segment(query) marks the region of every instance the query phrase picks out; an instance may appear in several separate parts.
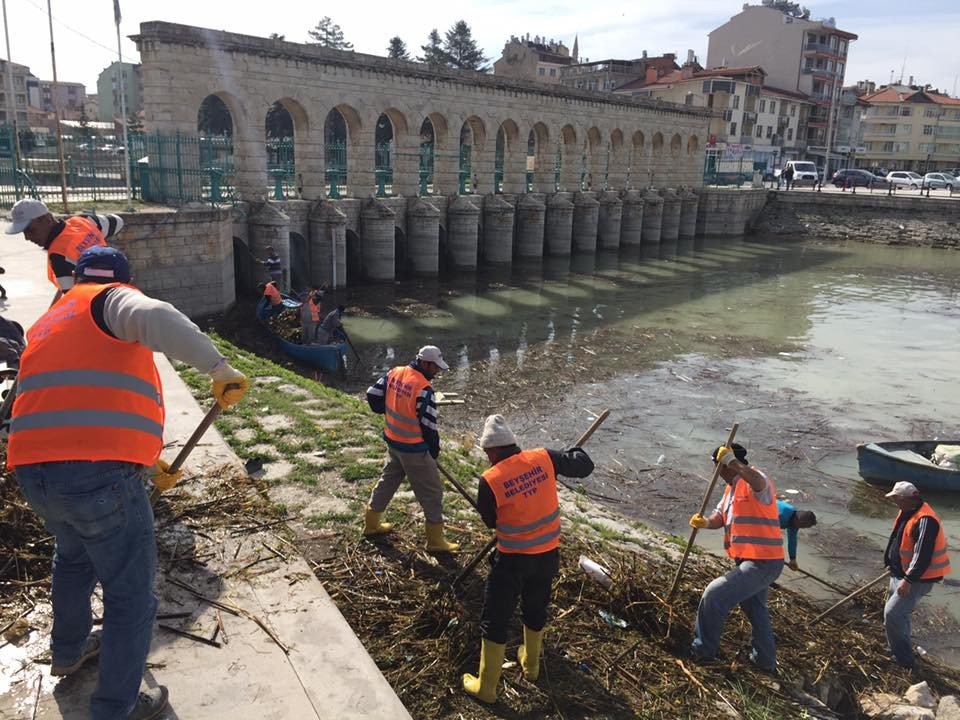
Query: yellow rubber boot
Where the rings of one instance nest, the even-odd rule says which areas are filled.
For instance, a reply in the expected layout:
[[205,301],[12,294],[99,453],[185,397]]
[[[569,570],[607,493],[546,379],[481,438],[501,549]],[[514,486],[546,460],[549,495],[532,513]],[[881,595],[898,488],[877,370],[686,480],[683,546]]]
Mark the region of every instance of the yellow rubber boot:
[[366,536],[372,536],[385,534],[390,532],[393,524],[380,522],[383,512],[376,512],[367,506],[365,513],[364,520],[364,529],[363,534]]
[[518,661],[521,666],[525,679],[531,682],[535,682],[539,675],[543,630],[539,631],[534,631],[524,625],[524,643],[518,650]]
[[426,549],[431,552],[453,552],[459,549],[459,543],[448,542],[444,537],[444,527],[443,523],[434,523],[426,522],[426,530],[427,544]]
[[470,674],[464,674],[462,678],[462,684],[465,691],[471,695],[486,703],[494,703],[497,699],[497,688],[501,673],[505,652],[505,644],[500,644],[484,639],[482,642],[479,672],[477,677]]

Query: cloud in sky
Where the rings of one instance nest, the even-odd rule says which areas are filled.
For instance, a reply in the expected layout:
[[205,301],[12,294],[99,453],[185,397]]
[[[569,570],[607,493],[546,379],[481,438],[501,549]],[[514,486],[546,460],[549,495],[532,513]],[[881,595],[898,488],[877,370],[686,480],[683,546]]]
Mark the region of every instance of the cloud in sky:
[[[277,32],[292,41],[302,41],[323,13],[331,13],[357,51],[384,55],[389,37],[400,34],[415,55],[433,26],[443,32],[459,19],[466,19],[487,55],[496,59],[509,35],[541,35],[571,44],[578,34],[581,55],[594,59],[639,57],[644,50],[653,55],[674,51],[682,61],[690,48],[705,60],[709,31],[740,11],[743,2],[710,0],[641,0],[585,3],[581,0],[550,0],[519,3],[514,0],[471,0],[430,6],[430,14],[407,11],[414,6],[376,0],[326,8],[291,2],[271,14],[261,3],[182,0],[121,0],[124,36],[136,33],[141,21],[164,20],[262,36]],[[839,27],[861,36],[851,47],[846,80],[872,79],[879,84],[889,81],[892,69],[898,77],[906,55],[906,75],[952,93],[960,68],[960,54],[956,49],[956,36],[960,23],[960,3],[937,0],[876,0],[852,2],[810,0],[814,17],[835,17]],[[84,83],[93,92],[98,73],[117,57],[112,0],[53,0],[59,79]],[[51,77],[45,6],[43,0],[8,0],[13,61],[30,65],[34,73],[45,80]],[[134,44],[124,38],[125,58],[138,60]]]

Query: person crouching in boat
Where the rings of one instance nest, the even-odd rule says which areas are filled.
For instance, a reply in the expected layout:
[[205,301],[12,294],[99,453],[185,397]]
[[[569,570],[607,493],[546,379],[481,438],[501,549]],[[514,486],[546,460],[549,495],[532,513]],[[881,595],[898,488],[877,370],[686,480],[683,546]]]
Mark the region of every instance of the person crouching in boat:
[[268,301],[270,313],[267,317],[274,317],[280,314],[284,309],[282,297],[279,289],[275,281],[259,284],[258,288],[262,293],[262,297]]

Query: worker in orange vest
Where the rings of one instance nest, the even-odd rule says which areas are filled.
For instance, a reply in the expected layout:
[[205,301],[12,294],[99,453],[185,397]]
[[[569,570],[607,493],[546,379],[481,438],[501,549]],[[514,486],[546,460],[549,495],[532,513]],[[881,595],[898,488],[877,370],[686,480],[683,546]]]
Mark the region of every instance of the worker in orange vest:
[[420,348],[415,360],[408,365],[394,367],[367,390],[367,402],[373,412],[385,415],[384,439],[387,445],[387,458],[379,479],[372,491],[364,518],[364,536],[375,536],[389,533],[393,525],[380,521],[387,506],[406,476],[424,512],[427,542],[426,549],[432,552],[453,552],[460,546],[445,539],[442,509],[443,489],[436,460],[440,452],[440,440],[438,430],[438,413],[431,381],[440,371],[450,369],[437,346],[428,345]]
[[302,344],[308,344],[317,342],[317,331],[321,322],[321,304],[323,296],[323,290],[314,289],[308,292],[300,310],[301,330],[301,340]]
[[477,675],[463,674],[462,685],[467,693],[487,703],[495,702],[504,657],[509,623],[519,599],[523,618],[523,643],[518,652],[518,660],[525,678],[532,682],[538,678],[542,639],[553,581],[559,570],[560,519],[556,475],[582,478],[593,472],[594,463],[580,447],[558,452],[541,448],[522,450],[502,415],[491,415],[485,421],[480,443],[491,465],[483,474],[478,491],[478,508],[486,526],[496,529],[497,545],[491,557],[491,569],[486,582],[480,627],[482,640],[479,671]]
[[121,216],[111,214],[105,215],[91,214],[73,216],[57,221],[43,202],[30,198],[16,202],[11,211],[11,222],[5,234],[17,234],[22,232],[27,240],[43,248],[48,254],[47,274],[50,281],[57,289],[52,304],[74,285],[73,273],[76,263],[83,251],[91,247],[106,245],[106,239],[116,236],[124,226]]
[[[273,280],[265,283],[261,283],[258,287],[262,294],[259,306],[258,304],[258,315],[263,319],[274,317],[282,313],[286,308],[280,291],[277,285]],[[260,315],[262,309],[264,314]],[[266,300],[266,305],[263,304]]]
[[758,668],[769,673],[776,673],[776,646],[767,602],[769,586],[780,576],[784,566],[784,554],[775,491],[772,481],[760,470],[748,464],[746,448],[735,443],[729,448],[722,446],[712,452],[713,461],[720,464],[720,473],[727,485],[722,498],[713,513],[706,517],[696,514],[691,517],[690,526],[700,529],[723,529],[725,550],[737,566],[723,576],[712,581],[705,589],[698,608],[691,657],[699,661],[708,661],[714,658],[719,648],[722,631],[728,614],[739,604],[751,623],[753,644],[749,660]]
[[[150,645],[157,602],[153,592],[157,557],[152,508],[143,481],[150,477],[158,489],[168,489],[180,478],[160,456],[163,445],[164,403],[154,352],[161,352],[211,375],[213,396],[224,409],[239,401],[249,385],[245,376],[231,367],[206,335],[172,305],[145,296],[132,285],[128,260],[115,248],[98,246],[85,251],[76,262],[75,286],[30,328],[21,361],[7,450],[7,466],[12,469],[27,501],[55,537],[52,585],[51,675],[68,676],[99,655],[99,681],[90,702],[92,720],[151,719],[163,716],[168,691],[162,685],[142,694],[138,692]],[[103,588],[103,635],[92,634],[91,594],[98,581]]]
[[894,659],[901,666],[912,668],[916,662],[911,641],[911,615],[919,600],[930,592],[934,584],[941,581],[951,570],[947,549],[947,543],[942,522],[930,505],[923,500],[918,489],[911,483],[897,482],[887,495],[899,508],[884,556],[885,564],[890,570],[889,596],[884,609],[884,626],[888,644]]

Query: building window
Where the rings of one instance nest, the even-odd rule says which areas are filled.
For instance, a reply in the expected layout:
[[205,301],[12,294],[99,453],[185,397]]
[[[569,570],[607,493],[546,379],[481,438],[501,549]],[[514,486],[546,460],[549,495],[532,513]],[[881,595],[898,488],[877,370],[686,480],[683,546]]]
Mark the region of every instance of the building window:
[[734,95],[733,97],[733,101],[732,105],[733,109],[738,109],[740,106],[740,96],[738,95]]
[[737,133],[737,123],[733,121],[730,125],[730,130],[729,134],[734,137]]
[[910,142],[899,142],[897,143],[892,143],[893,147],[893,152],[897,152],[900,153],[905,152],[909,152]]
[[842,62],[838,62],[837,65],[837,71],[838,75],[842,78],[845,72],[845,64]]
[[763,136],[763,126],[757,125],[755,134],[757,138],[762,138]]
[[26,105],[26,96],[23,94],[17,94],[16,97],[16,104],[22,106]]
[[551,77],[555,77],[556,75],[556,68],[550,68],[549,73],[549,74]]
[[932,135],[934,131],[934,127],[930,125],[924,125],[923,128],[923,134],[926,135]]
[[924,116],[929,118],[933,118],[937,117],[939,113],[938,109],[934,108],[929,108],[924,110]]
[[759,112],[763,114],[766,110],[766,101],[765,99],[761,99],[759,103]]
[[896,131],[899,134],[912,134],[912,124],[898,124]]
[[847,41],[843,39],[840,43],[839,49],[839,53],[841,56],[845,56],[847,51]]
[[771,99],[770,106],[770,113],[772,114],[776,114],[776,102],[772,100]]
[[538,70],[538,75],[541,76],[545,76],[545,68],[541,67]]
[[798,107],[794,104],[793,103],[790,107],[790,115],[791,117],[795,117],[796,113],[796,108]]
[[930,153],[936,152],[936,145],[933,143],[920,143],[919,146],[919,152]]
[[766,138],[769,139],[772,137],[772,126],[767,126],[766,129]]
[[900,116],[909,117],[912,113],[912,108],[908,106],[902,106],[900,109]]
[[836,52],[838,48],[839,39],[836,35],[832,35],[830,39],[829,45],[830,49]]
[[787,139],[788,141],[792,141],[793,139],[793,129],[792,127],[787,129]]

